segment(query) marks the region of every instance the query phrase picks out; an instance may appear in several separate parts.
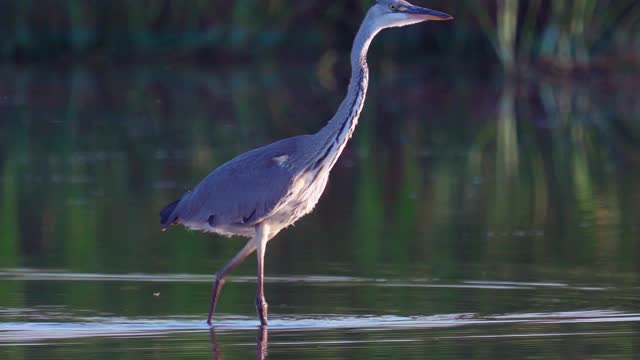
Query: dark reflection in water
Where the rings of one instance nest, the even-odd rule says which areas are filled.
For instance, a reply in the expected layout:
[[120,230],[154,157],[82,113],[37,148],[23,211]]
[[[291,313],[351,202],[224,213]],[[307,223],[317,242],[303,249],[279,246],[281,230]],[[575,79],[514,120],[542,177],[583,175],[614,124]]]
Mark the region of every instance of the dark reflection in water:
[[[257,332],[256,343],[256,360],[263,360],[267,358],[268,352],[268,329],[266,326],[260,325]],[[220,360],[224,358],[223,351],[221,350],[217,340],[215,332],[215,328],[212,327],[209,331],[212,348],[213,360]]]
[[[266,263],[267,291],[274,318],[312,319],[312,325],[330,314],[357,325],[370,315],[378,327],[397,318],[431,322],[439,314],[472,314],[481,319],[505,315],[607,312],[631,314],[638,308],[640,281],[640,103],[636,98],[638,82],[624,76],[576,81],[535,78],[528,82],[465,77],[440,79],[436,68],[372,62],[372,86],[358,130],[333,173],[326,193],[314,212],[270,244]],[[315,131],[330,117],[343,94],[321,87],[314,64],[279,67],[266,63],[250,67],[232,67],[215,70],[186,67],[75,68],[71,69],[0,68],[0,325],[46,326],[46,312],[54,308],[68,317],[61,321],[75,323],[89,313],[101,319],[169,318],[186,315],[190,323],[169,324],[195,330],[196,334],[167,335],[167,341],[197,346],[199,355],[210,355],[209,342],[201,336],[212,274],[243,245],[236,240],[183,231],[159,232],[157,210],[221,163],[246,150],[288,136]],[[515,357],[523,344],[532,356],[553,355],[541,337],[556,333],[564,341],[573,335],[580,349],[556,348],[581,358],[612,353],[624,358],[638,357],[636,319],[593,326],[560,323],[543,329],[539,323],[507,328],[483,326],[454,330],[427,328],[375,332],[375,324],[355,331],[325,329],[326,353],[311,353],[310,358],[391,356],[401,348],[409,358],[424,358],[426,352],[440,358],[489,358],[501,353],[490,342],[503,344]],[[241,316],[245,327],[227,332],[216,329],[220,350],[231,357],[248,355],[233,344],[254,344],[254,259],[250,259],[235,275],[222,296],[219,309],[222,316]],[[288,333],[271,329],[270,357],[287,357],[285,343],[292,338],[304,351],[309,340],[324,341],[307,330]],[[136,341],[177,354],[151,335],[149,339],[111,339],[126,348]],[[110,350],[106,340],[77,340],[87,350]],[[10,358],[38,358],[13,347]],[[335,343],[346,336],[358,344],[342,348]],[[385,337],[399,342],[383,343]]]

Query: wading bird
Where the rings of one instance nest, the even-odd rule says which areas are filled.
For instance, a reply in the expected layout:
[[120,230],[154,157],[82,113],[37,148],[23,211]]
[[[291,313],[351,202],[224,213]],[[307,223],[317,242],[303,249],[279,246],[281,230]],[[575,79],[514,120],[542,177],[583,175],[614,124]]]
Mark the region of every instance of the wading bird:
[[267,305],[263,289],[263,266],[266,244],[280,231],[312,211],[324,190],[331,170],[345,147],[355,128],[364,103],[368,84],[369,74],[366,58],[370,43],[377,33],[386,28],[405,26],[431,20],[451,20],[451,15],[415,6],[403,0],[377,0],[367,13],[354,40],[351,56],[352,73],[346,97],[328,124],[315,134],[292,137],[244,153],[217,168],[201,181],[195,188],[164,208],[160,213],[163,230],[173,224],[181,224],[191,229],[231,236],[237,235],[251,238],[246,245],[230,262],[217,272],[213,286],[207,322],[211,326],[211,321],[225,276],[255,250],[258,258],[256,307],[262,325],[267,325]]

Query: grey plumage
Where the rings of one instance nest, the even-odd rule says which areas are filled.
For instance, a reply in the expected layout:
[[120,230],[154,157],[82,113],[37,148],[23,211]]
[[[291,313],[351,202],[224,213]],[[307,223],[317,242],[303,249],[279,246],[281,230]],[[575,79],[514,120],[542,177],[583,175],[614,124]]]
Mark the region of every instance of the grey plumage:
[[201,181],[195,188],[161,210],[161,223],[164,229],[173,224],[181,224],[192,229],[228,235],[238,235],[252,238],[232,261],[217,273],[213,288],[208,321],[210,323],[225,275],[252,252],[258,250],[258,282],[257,307],[261,322],[265,326],[267,317],[267,306],[263,292],[263,260],[266,243],[280,231],[313,210],[325,187],[331,170],[353,133],[365,100],[369,74],[365,56],[373,37],[384,28],[408,25],[428,20],[449,20],[450,16],[439,12],[414,6],[403,0],[378,0],[368,12],[355,38],[351,56],[352,75],[346,96],[329,123],[316,134],[291,137],[247,152],[220,166]]
[[[301,148],[307,141],[309,135],[303,135],[282,140],[247,152],[222,165],[207,176],[191,191],[185,194],[162,225],[166,227],[173,223],[180,223],[193,229],[217,232],[227,235],[253,236],[254,232],[253,226],[263,220],[283,201],[287,198],[287,194],[293,182],[305,168]],[[283,156],[287,156],[287,161],[281,164],[277,161]],[[213,224],[208,223],[210,216],[214,217]]]

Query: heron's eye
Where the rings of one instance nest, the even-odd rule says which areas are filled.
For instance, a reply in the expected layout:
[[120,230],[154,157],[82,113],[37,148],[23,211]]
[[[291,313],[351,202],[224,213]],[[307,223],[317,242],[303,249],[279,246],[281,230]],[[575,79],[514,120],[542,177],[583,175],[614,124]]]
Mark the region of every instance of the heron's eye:
[[389,7],[390,10],[394,12],[397,11],[397,6],[394,4],[390,4]]

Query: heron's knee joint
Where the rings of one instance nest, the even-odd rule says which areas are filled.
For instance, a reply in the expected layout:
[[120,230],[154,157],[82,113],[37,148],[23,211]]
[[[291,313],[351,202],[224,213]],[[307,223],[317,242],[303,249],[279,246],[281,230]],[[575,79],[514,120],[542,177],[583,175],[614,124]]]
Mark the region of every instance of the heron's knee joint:
[[258,297],[256,300],[256,306],[262,308],[267,308],[268,306],[268,304],[264,298]]
[[220,276],[221,275],[216,274],[215,279],[215,283],[221,286],[222,285],[226,282],[225,281],[224,277]]

